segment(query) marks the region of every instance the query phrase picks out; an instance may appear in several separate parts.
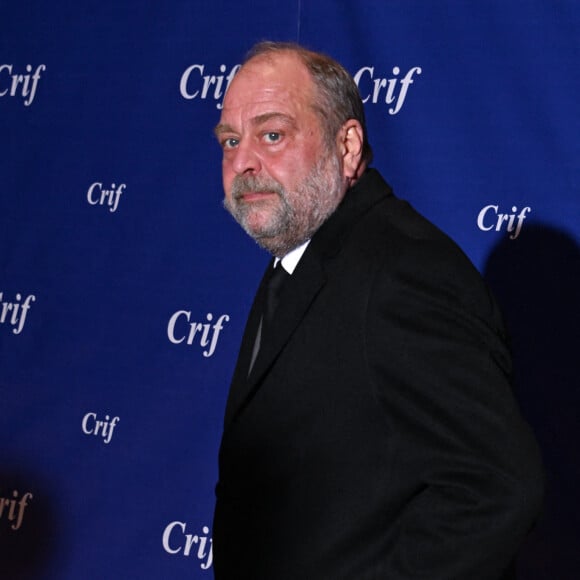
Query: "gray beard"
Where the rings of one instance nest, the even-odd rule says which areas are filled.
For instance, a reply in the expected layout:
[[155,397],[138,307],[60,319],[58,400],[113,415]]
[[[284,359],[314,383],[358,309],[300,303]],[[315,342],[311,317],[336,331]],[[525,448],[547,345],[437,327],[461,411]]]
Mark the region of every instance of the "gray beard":
[[[318,229],[334,211],[343,197],[344,189],[338,157],[329,155],[320,159],[306,178],[297,186],[296,191],[289,193],[278,181],[265,177],[237,175],[232,182],[231,200],[225,199],[224,206],[255,242],[274,256],[281,257],[310,239]],[[248,191],[259,192],[272,192],[278,195],[278,203],[272,210],[272,217],[265,226],[256,232],[250,227],[248,218],[255,209],[255,205],[262,202],[253,202],[254,206],[249,206],[240,201],[243,194]],[[263,204],[273,204],[272,200],[266,200]]]

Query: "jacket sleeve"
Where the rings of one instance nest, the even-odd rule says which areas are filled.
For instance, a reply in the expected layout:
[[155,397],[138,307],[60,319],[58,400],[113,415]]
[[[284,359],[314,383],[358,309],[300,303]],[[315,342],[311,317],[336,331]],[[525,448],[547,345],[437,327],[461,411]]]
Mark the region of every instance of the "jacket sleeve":
[[368,309],[366,343],[371,383],[396,436],[395,469],[407,502],[397,524],[397,539],[385,565],[389,580],[494,580],[502,577],[539,512],[543,488],[543,477],[538,450],[530,430],[520,416],[510,385],[511,361],[497,307],[476,270],[453,244],[432,241],[411,244],[411,251],[397,255],[397,248],[390,248],[385,267],[376,277]]

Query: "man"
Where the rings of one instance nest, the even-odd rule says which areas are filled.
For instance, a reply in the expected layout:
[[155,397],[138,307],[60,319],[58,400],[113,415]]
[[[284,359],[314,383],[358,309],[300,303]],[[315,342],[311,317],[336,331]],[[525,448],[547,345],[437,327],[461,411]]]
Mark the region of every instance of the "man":
[[[220,457],[213,536],[216,579],[319,580],[364,579],[491,580],[502,578],[538,511],[542,489],[539,460],[533,439],[518,413],[509,385],[510,361],[497,308],[475,269],[450,239],[394,195],[378,173],[368,167],[371,158],[362,104],[353,80],[337,62],[294,45],[267,43],[257,46],[229,86],[216,135],[222,147],[225,206],[248,233],[276,258],[269,267],[250,313],[228,399]],[[273,262],[291,275],[283,284],[272,320],[267,321],[264,305]]]

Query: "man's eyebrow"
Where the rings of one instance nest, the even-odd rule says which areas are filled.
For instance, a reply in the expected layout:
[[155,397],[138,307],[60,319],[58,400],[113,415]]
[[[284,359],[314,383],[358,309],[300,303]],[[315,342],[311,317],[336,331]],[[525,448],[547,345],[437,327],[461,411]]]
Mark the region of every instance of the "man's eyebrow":
[[[267,113],[261,114],[251,119],[251,125],[258,126],[267,122],[273,119],[278,119],[296,128],[296,122],[294,117],[278,112],[271,112]],[[218,136],[224,133],[236,133],[235,129],[227,123],[219,123],[214,130],[214,134]]]
[[227,133],[231,133],[235,132],[232,126],[226,123],[219,123],[214,129],[214,135],[219,136],[220,134]]
[[272,119],[278,119],[283,121],[292,126],[296,126],[296,122],[294,117],[280,112],[270,112],[259,115],[252,119],[252,125],[260,125],[269,121]]

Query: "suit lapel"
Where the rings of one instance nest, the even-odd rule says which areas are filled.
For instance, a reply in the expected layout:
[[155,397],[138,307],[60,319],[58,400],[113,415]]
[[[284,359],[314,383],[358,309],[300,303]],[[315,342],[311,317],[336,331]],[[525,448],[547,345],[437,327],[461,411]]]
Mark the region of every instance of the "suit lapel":
[[273,267],[274,261],[272,258],[266,268],[256,294],[247,320],[229,393],[226,407],[225,420],[226,425],[230,422],[234,414],[235,409],[239,407],[244,390],[243,386],[247,381],[251,358],[254,345],[262,314],[261,310],[261,306],[264,302],[264,297],[266,286],[270,271]]
[[280,296],[280,302],[276,313],[274,326],[267,335],[262,337],[259,353],[249,376],[247,376],[255,334],[259,325],[261,313],[259,312],[265,284],[263,278],[250,313],[243,339],[239,357],[231,387],[226,410],[225,427],[229,425],[249,402],[260,386],[265,375],[280,353],[305,315],[316,296],[324,284],[324,276],[319,262],[312,256],[307,256],[307,251],[294,273],[285,284]]
[[251,387],[259,382],[278,355],[304,317],[314,299],[324,284],[324,276],[319,262],[310,255],[304,255],[303,260],[285,284],[281,294],[279,306],[276,312],[274,328],[266,335],[248,381]]

